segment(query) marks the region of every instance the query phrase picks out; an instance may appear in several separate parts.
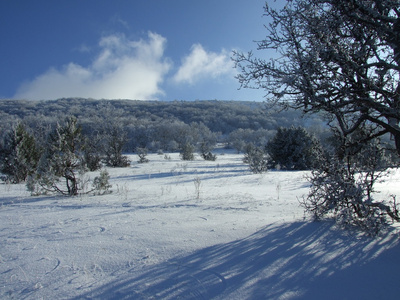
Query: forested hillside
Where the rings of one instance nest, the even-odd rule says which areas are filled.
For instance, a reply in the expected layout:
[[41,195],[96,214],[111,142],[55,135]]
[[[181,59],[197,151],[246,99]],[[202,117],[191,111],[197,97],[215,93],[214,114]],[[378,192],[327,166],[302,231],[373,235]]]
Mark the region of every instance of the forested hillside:
[[0,101],[0,114],[1,120],[0,127],[2,135],[20,121],[36,132],[43,131],[70,116],[77,117],[85,132],[89,134],[96,132],[99,126],[107,124],[125,135],[124,151],[131,152],[137,147],[146,147],[153,151],[160,150],[175,150],[177,144],[183,135],[208,135],[210,139],[222,142],[235,143],[228,138],[252,141],[258,144],[264,144],[276,131],[277,127],[304,126],[318,136],[326,131],[325,123],[317,116],[303,118],[301,112],[292,110],[279,112],[267,109],[264,103],[256,102],[222,101],[197,101],[193,102],[185,101],[162,102],[156,101],[109,100],[76,99],[59,99],[61,100],[47,101],[6,100]]

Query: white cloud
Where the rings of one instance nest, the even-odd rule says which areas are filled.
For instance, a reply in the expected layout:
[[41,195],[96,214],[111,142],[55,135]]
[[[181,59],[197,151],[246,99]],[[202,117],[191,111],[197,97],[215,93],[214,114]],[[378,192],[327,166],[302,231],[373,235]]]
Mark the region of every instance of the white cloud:
[[213,78],[217,78],[224,75],[230,75],[234,74],[233,64],[227,52],[223,50],[219,53],[212,52],[208,52],[199,44],[194,44],[191,49],[191,53],[182,60],[182,64],[173,78],[176,83],[187,83],[192,84],[199,79],[212,77]]
[[149,32],[147,40],[131,41],[123,35],[110,35],[102,38],[99,43],[101,50],[91,65],[84,67],[71,62],[60,69],[51,68],[31,81],[24,83],[18,90],[14,98],[21,99],[55,99],[65,97],[76,97],[114,99],[138,99],[143,100],[154,99],[163,94],[160,85],[171,67],[171,63],[163,57],[166,41],[165,37]]

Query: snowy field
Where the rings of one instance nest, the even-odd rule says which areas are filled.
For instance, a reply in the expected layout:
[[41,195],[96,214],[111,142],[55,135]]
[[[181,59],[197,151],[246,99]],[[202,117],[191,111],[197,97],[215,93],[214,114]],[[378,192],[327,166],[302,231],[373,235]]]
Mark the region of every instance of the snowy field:
[[[137,155],[130,156],[133,162],[130,168],[108,169],[111,176],[112,194],[102,196],[86,195],[73,198],[58,196],[45,196],[31,197],[23,185],[0,184],[0,299],[271,299],[400,299],[400,255],[399,234],[396,228],[375,240],[354,232],[339,230],[330,222],[310,222],[299,205],[298,199],[309,191],[304,172],[271,171],[261,175],[252,174],[242,162],[242,155],[228,153],[219,156],[216,162],[207,162],[197,157],[195,161],[181,161],[178,154],[170,154],[171,159],[166,160],[163,155],[150,154],[148,164],[137,164]],[[400,173],[393,172],[380,187],[382,196],[392,193],[400,194]]]

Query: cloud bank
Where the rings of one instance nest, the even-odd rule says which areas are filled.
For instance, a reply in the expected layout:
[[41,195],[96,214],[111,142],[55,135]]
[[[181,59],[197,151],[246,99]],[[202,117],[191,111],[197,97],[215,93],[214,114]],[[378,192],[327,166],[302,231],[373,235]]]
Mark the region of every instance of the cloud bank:
[[228,54],[224,50],[219,53],[212,52],[208,52],[199,44],[194,44],[191,49],[191,53],[183,59],[181,66],[173,78],[176,83],[186,83],[193,84],[194,82],[203,78],[209,78],[207,77],[216,78],[225,75],[229,75],[234,73],[233,64]]
[[[100,51],[89,66],[84,66],[71,62],[60,68],[53,67],[34,79],[26,82],[20,86],[13,98],[18,99],[41,100],[55,99],[67,97],[76,97],[100,99],[123,99],[154,100],[165,93],[161,86],[172,67],[172,61],[164,56],[167,39],[158,34],[149,32],[146,40],[133,41],[120,34],[108,35],[101,39],[98,46]],[[227,76],[231,77],[234,73],[233,65],[227,52],[223,49],[220,53],[208,52],[199,44],[195,44],[188,55],[182,59],[181,64],[174,75],[170,78],[174,84],[192,85],[200,80]]]
[[159,95],[163,95],[163,90],[159,87],[171,67],[171,62],[167,59],[163,58],[166,42],[165,38],[157,34],[149,32],[147,40],[131,41],[123,35],[110,35],[102,38],[99,43],[101,51],[90,66],[84,67],[71,62],[60,69],[52,68],[33,80],[25,83],[19,89],[13,98],[34,100],[45,99],[55,99],[65,97],[78,97],[103,99],[138,99],[143,100],[154,99]]

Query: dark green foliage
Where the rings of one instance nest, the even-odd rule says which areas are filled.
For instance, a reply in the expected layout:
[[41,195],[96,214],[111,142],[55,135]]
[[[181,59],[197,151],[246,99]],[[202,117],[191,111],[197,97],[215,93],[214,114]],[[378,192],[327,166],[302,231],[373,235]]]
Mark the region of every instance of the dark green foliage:
[[13,183],[17,183],[25,181],[29,175],[31,175],[36,169],[40,156],[40,150],[36,143],[35,139],[32,135],[28,133],[25,127],[22,123],[18,123],[18,125],[5,137],[0,149],[0,172],[6,175],[8,180]]
[[195,148],[191,143],[187,142],[181,147],[180,156],[182,160],[194,160],[194,152]]
[[295,127],[285,128],[279,127],[276,134],[269,142],[266,147],[268,153],[271,159],[271,164],[276,166],[279,165],[282,169],[295,170],[305,170],[310,169],[315,166],[318,158],[322,152],[321,147],[317,139],[306,131],[303,127]]
[[243,162],[249,164],[249,167],[252,172],[257,174],[265,172],[268,170],[268,160],[264,151],[263,148],[254,146],[253,144],[248,144],[245,148],[245,153],[244,157]]
[[211,152],[212,148],[207,142],[202,142],[200,146],[200,154],[203,159],[209,161],[215,161],[217,158],[217,156]]
[[202,153],[201,156],[204,160],[211,161],[216,161],[217,157],[216,155],[211,152],[206,152],[208,153]]

